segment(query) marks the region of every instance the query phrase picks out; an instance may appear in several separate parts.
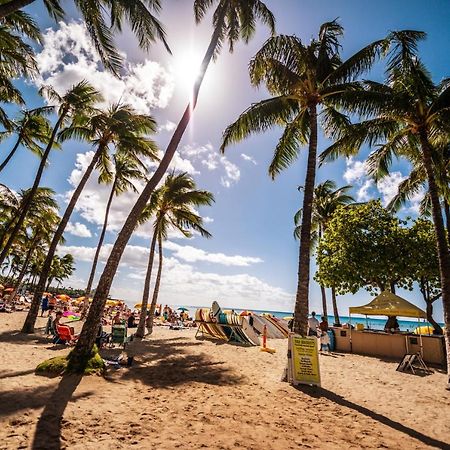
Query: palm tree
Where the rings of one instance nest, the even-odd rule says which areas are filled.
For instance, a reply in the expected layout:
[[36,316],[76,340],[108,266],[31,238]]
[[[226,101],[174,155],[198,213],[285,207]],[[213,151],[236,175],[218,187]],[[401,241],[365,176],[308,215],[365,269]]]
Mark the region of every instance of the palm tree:
[[109,146],[114,145],[118,154],[123,154],[128,158],[137,161],[139,157],[146,157],[153,160],[157,159],[157,145],[147,135],[156,131],[156,123],[150,116],[138,114],[128,105],[114,104],[105,112],[100,111],[92,117],[82,116],[75,119],[73,125],[61,132],[60,137],[63,140],[71,138],[84,138],[97,147],[92,159],[81,179],[70,200],[51,243],[40,276],[28,314],[22,329],[26,333],[33,333],[35,323],[39,310],[39,305],[45,288],[51,265],[56,249],[78,200],[91,174],[96,167],[109,165]]
[[51,267],[49,272],[49,276],[46,288],[48,291],[54,279],[58,282],[58,285],[62,283],[62,280],[71,276],[74,271],[74,258],[72,254],[67,254],[62,257],[55,255],[52,260]]
[[25,202],[21,208],[20,214],[7,242],[4,245],[0,254],[0,264],[3,262],[10,248],[28,213],[31,202],[39,186],[43,172],[47,162],[50,152],[53,147],[56,140],[57,134],[62,126],[69,121],[76,118],[79,115],[91,112],[93,104],[101,99],[100,94],[91,86],[85,80],[73,86],[61,97],[52,87],[45,87],[40,90],[45,93],[50,100],[58,104],[58,118],[53,128],[50,138],[44,151],[41,160],[33,185]]
[[48,120],[44,116],[46,113],[47,108],[39,108],[32,110],[28,110],[22,111],[18,120],[12,122],[10,131],[15,133],[17,136],[15,143],[10,151],[4,160],[0,165],[0,172],[4,169],[21,145],[28,149],[39,156],[42,156],[42,149],[37,142],[45,144],[49,141],[51,134],[51,127]]
[[[13,102],[19,104],[24,103],[21,93],[14,85],[12,80],[21,76],[28,77],[36,72],[37,68],[32,47],[23,40],[22,36],[33,42],[41,43],[41,37],[39,29],[33,19],[27,14],[19,11],[5,18],[0,18],[0,102],[9,103]],[[8,130],[10,127],[10,122],[4,109],[0,108],[0,124]]]
[[450,105],[450,84],[448,78],[436,86],[432,81],[431,76],[417,54],[417,40],[425,35],[421,34],[414,39],[399,39],[398,47],[399,51],[391,58],[387,67],[387,84],[367,82],[364,87],[370,96],[365,104],[361,104],[361,115],[364,120],[347,128],[338,141],[326,151],[325,157],[332,157],[341,154],[355,154],[363,143],[367,142],[371,145],[379,144],[378,152],[382,155],[380,167],[385,168],[389,166],[393,156],[405,157],[414,161],[418,150],[426,177],[437,243],[444,312],[446,343],[449,379],[447,388],[450,389],[450,255],[442,213],[438,178],[439,168],[434,162],[441,152],[449,143],[450,118],[448,112]]
[[[83,365],[93,346],[101,316],[113,279],[126,246],[152,193],[166,172],[190,120],[196,105],[200,88],[207,69],[212,59],[217,56],[224,41],[228,40],[230,50],[233,50],[234,44],[241,37],[246,43],[254,34],[256,21],[259,20],[268,25],[273,34],[275,23],[273,15],[261,0],[219,0],[213,16],[214,31],[209,45],[199,70],[199,74],[194,84],[190,101],[180,121],[177,126],[160,163],[154,174],[145,187],[131,211],[118,235],[98,284],[89,314],[71,357],[71,368],[78,371]],[[207,11],[213,4],[214,0],[195,0],[194,9],[197,22],[201,21]]]
[[353,82],[358,76],[368,70],[379,55],[386,50],[387,43],[385,39],[373,43],[360,50],[345,61],[341,61],[339,40],[343,33],[343,29],[337,21],[324,23],[320,28],[318,38],[311,40],[307,46],[296,36],[279,36],[270,38],[252,60],[249,68],[251,81],[256,87],[264,83],[272,97],[252,105],[224,132],[222,150],[233,143],[239,142],[253,133],[263,132],[275,126],[282,125],[284,130],[275,150],[274,156],[269,168],[269,173],[272,179],[296,160],[301,146],[308,145],[308,157],[302,211],[299,260],[299,273],[294,316],[294,330],[304,336],[307,331],[307,320],[309,305],[310,253],[311,239],[311,221],[316,168],[318,117],[320,113],[323,131],[333,138],[340,128],[349,124],[349,120],[338,108],[342,108],[350,110],[358,100],[358,95],[354,93],[358,84]]
[[[153,13],[159,13],[161,8],[160,0],[74,0],[75,5],[80,12],[83,18],[92,41],[105,67],[109,70],[117,74],[123,66],[123,60],[114,44],[114,32],[121,32],[125,20],[138,39],[139,44],[142,49],[147,50],[157,40],[162,41],[166,49],[170,52],[166,39],[164,29],[162,25]],[[13,15],[20,13],[20,9],[33,3],[36,0],[11,0],[0,3],[0,21],[9,19]],[[60,20],[65,16],[60,0],[42,0],[49,14],[56,20]],[[105,20],[106,16],[110,19],[109,23]]]
[[[347,205],[354,202],[354,198],[346,193],[353,187],[351,186],[345,186],[338,188],[333,180],[327,180],[315,186],[312,210],[311,228],[312,230],[311,238],[312,248],[314,248],[317,241],[321,239],[327,228],[327,224],[331,219],[338,206]],[[294,235],[298,240],[301,235],[301,222],[302,210],[299,210],[294,217],[295,229]],[[336,299],[335,288],[332,286],[332,295],[333,311],[335,320],[335,324],[340,325],[340,321],[339,316]],[[324,285],[320,285],[321,291],[323,316],[328,317],[326,293]]]
[[100,252],[106,232],[111,204],[114,196],[117,196],[129,190],[139,193],[133,183],[133,180],[143,179],[144,175],[142,169],[136,160],[130,158],[124,153],[113,154],[114,175],[108,170],[103,170],[99,178],[99,183],[108,183],[112,182],[112,185],[105,212],[105,217],[102,229],[98,243],[85,293],[85,297],[87,305],[89,296],[91,291]]
[[152,301],[149,311],[150,320],[149,333],[152,332],[153,319],[160,285],[163,261],[162,244],[163,240],[167,239],[169,229],[173,228],[180,231],[186,237],[192,237],[191,230],[198,232],[201,236],[209,238],[211,234],[203,227],[203,218],[197,214],[194,208],[207,205],[211,205],[214,200],[213,194],[207,191],[197,190],[194,180],[186,173],[176,174],[172,172],[166,179],[162,187],[154,192],[150,201],[143,215],[143,220],[155,216],[153,227],[153,235],[150,250],[148,267],[144,287],[140,319],[136,335],[143,338],[145,334],[145,321],[149,296],[151,275],[155,252],[156,240],[158,244],[159,260],[158,271]]

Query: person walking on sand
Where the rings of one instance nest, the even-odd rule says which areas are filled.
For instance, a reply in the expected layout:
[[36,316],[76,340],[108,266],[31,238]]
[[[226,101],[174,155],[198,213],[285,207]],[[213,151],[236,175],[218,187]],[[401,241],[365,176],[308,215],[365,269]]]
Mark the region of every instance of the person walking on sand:
[[316,315],[315,311],[312,311],[311,315],[312,316],[308,318],[308,336],[313,336],[317,337],[318,335],[317,330],[320,326],[320,324],[317,318],[315,317]]

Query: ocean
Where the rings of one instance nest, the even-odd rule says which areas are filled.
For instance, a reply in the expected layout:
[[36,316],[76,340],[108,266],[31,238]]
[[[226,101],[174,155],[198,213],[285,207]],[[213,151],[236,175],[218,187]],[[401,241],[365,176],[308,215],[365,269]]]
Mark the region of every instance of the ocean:
[[[369,318],[354,315],[351,319],[351,323],[354,325],[361,322],[367,328],[378,330],[383,330],[386,322],[388,318],[367,317]],[[399,325],[401,331],[413,331],[419,324],[417,320],[398,319]],[[250,310],[257,314],[269,313],[278,318],[292,317],[292,312],[264,310]],[[195,312],[200,306],[174,305],[173,308],[184,307],[188,309],[191,317],[195,317]],[[340,316],[341,324],[350,323],[350,317],[346,316]],[[222,307],[223,310],[229,310],[233,309],[238,314],[246,310],[241,309]],[[328,321],[330,325],[334,323],[334,316],[328,314]],[[427,321],[421,319],[420,326],[430,325]],[[321,317],[318,313],[317,317],[320,321]],[[441,322],[440,326],[445,326]]]

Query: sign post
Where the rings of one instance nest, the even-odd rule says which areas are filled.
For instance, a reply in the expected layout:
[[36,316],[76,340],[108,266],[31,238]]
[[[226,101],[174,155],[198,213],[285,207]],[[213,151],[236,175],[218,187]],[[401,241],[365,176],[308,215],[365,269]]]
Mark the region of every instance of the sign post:
[[288,380],[292,385],[304,384],[321,386],[317,339],[316,337],[303,337],[290,333],[288,340]]

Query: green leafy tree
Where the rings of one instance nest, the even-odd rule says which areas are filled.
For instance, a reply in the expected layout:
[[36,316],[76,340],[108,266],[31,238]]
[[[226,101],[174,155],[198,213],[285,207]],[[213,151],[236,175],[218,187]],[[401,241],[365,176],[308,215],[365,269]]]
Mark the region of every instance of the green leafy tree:
[[73,138],[82,138],[93,144],[96,148],[95,152],[91,161],[80,180],[77,187],[74,191],[50,245],[42,270],[30,309],[22,329],[26,333],[32,333],[39,310],[39,306],[51,268],[51,263],[57,247],[77,202],[90,176],[96,167],[109,167],[109,146],[114,146],[118,154],[123,154],[129,158],[137,161],[139,157],[145,157],[156,160],[157,146],[147,135],[156,131],[156,124],[152,117],[145,115],[138,114],[127,105],[115,104],[105,111],[98,111],[94,116],[80,116],[73,122],[72,126],[64,130],[60,136],[62,140]]
[[408,229],[401,226],[402,222],[386,210],[379,201],[371,201],[365,204],[355,205],[350,208],[346,207],[338,207],[328,224],[327,229],[318,246],[317,255],[318,270],[315,276],[316,280],[325,286],[334,286],[338,294],[354,293],[363,288],[371,292],[375,290],[383,291],[389,289],[393,291],[395,286],[407,288],[412,288],[412,280],[408,278],[408,268],[412,255],[412,250],[408,242]]
[[332,139],[340,129],[350,124],[347,116],[342,113],[342,109],[352,111],[354,104],[359,102],[360,93],[355,94],[357,85],[353,81],[370,68],[378,56],[388,48],[389,40],[377,41],[363,48],[343,62],[340,55],[340,39],[344,30],[337,21],[324,23],[320,28],[318,37],[305,44],[298,37],[281,35],[269,39],[250,62],[250,76],[252,84],[256,86],[264,84],[272,97],[252,105],[232,124],[224,132],[222,150],[231,144],[241,141],[254,133],[264,132],[279,125],[285,128],[276,147],[272,161],[269,167],[269,174],[273,178],[295,161],[302,146],[308,146],[308,154],[303,201],[297,290],[294,315],[294,330],[302,335],[306,335],[309,304],[310,253],[311,243],[311,226],[314,188],[316,174],[319,115],[323,131]]
[[[213,15],[213,22],[214,30],[207,50],[200,67],[199,73],[194,84],[190,101],[180,121],[177,126],[160,163],[154,174],[148,182],[129,214],[121,230],[118,235],[97,286],[94,298],[87,319],[74,350],[71,355],[71,367],[76,370],[81,368],[90,352],[95,340],[97,327],[101,319],[101,315],[108,296],[111,285],[122,255],[131,236],[151,195],[165,174],[181,140],[196,106],[201,85],[208,67],[213,57],[217,57],[222,46],[227,40],[231,51],[238,39],[243,39],[246,43],[255,34],[257,21],[267,24],[272,32],[274,32],[275,21],[273,15],[261,0],[219,0]],[[201,22],[207,11],[215,4],[214,0],[194,0],[194,11],[197,22]]]
[[418,56],[417,43],[426,34],[417,32],[408,36],[397,34],[397,50],[389,60],[386,71],[386,83],[364,82],[364,101],[360,102],[359,111],[362,121],[345,128],[340,138],[326,151],[325,156],[350,155],[355,154],[364,143],[378,146],[378,152],[385,156],[380,159],[384,162],[378,165],[378,170],[387,170],[391,163],[393,157],[403,157],[413,160],[419,156],[425,170],[437,243],[446,330],[446,346],[449,378],[447,386],[450,390],[450,256],[441,207],[439,185],[434,155],[449,144],[450,134],[450,82],[448,78],[436,85],[433,81],[430,74]]
[[170,229],[175,229],[179,231],[186,237],[192,237],[192,230],[207,238],[211,237],[210,233],[203,227],[203,218],[195,212],[195,208],[207,205],[211,205],[214,200],[213,194],[207,191],[197,190],[194,180],[186,173],[170,173],[160,188],[154,192],[141,220],[143,222],[150,217],[155,217],[153,227],[153,235],[150,250],[148,266],[144,287],[140,319],[136,335],[142,338],[145,334],[145,322],[149,297],[151,276],[155,252],[156,242],[158,242],[158,251],[159,259],[158,270],[152,300],[149,311],[150,321],[148,328],[150,334],[152,331],[153,319],[160,287],[163,262],[163,241],[166,240]]

